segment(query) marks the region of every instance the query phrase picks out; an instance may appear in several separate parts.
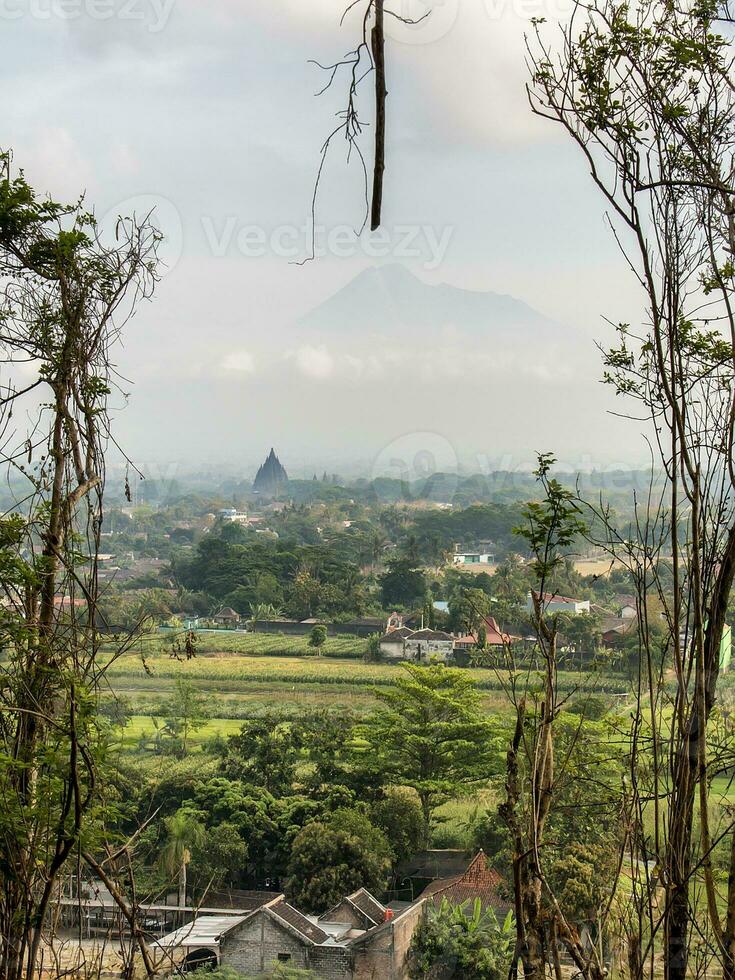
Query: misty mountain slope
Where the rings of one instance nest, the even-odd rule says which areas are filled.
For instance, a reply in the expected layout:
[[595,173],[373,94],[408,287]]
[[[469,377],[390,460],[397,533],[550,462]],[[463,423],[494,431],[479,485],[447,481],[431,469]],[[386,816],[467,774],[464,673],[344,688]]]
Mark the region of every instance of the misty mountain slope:
[[304,333],[355,339],[376,333],[409,338],[416,334],[452,334],[476,341],[495,339],[548,342],[573,340],[574,331],[546,317],[525,303],[510,296],[492,292],[467,290],[444,283],[434,285],[423,282],[401,265],[391,264],[364,270],[335,294],[299,320],[297,325]]

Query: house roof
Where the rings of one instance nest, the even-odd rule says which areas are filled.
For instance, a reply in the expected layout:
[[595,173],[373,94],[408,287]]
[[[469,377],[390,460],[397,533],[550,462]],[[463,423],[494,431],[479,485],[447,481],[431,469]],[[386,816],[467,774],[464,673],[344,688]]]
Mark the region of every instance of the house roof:
[[225,607],[216,614],[215,618],[225,617],[230,618],[240,618],[238,613],[230,607]]
[[636,596],[627,594],[616,594],[614,598],[615,603],[621,607],[628,606],[635,608],[637,608],[638,602]]
[[374,898],[364,887],[347,897],[347,901],[358,909],[360,912],[377,925],[381,924],[385,919],[385,907]]
[[380,643],[403,643],[404,639],[412,635],[412,631],[405,628],[392,630],[384,634],[380,639]]
[[578,604],[587,601],[577,598],[573,598],[555,594],[556,593],[541,593],[543,594],[538,594],[539,598],[542,602],[551,602],[571,604]]
[[191,922],[164,936],[156,942],[158,946],[170,949],[178,947],[203,946],[218,946],[221,937],[244,922],[249,915],[234,916],[230,915],[201,915]]
[[453,639],[450,634],[442,631],[433,630],[428,628],[424,628],[413,632],[408,639],[413,640],[443,640],[452,641]]
[[491,907],[504,913],[510,906],[498,893],[498,889],[504,879],[489,865],[485,853],[481,850],[462,874],[452,878],[436,880],[427,886],[420,898],[432,900],[434,904],[439,904],[444,898],[456,906],[479,899],[484,907]]
[[318,945],[324,943],[329,939],[329,935],[311,921],[299,911],[287,903],[284,898],[266,906],[267,910],[311,943]]

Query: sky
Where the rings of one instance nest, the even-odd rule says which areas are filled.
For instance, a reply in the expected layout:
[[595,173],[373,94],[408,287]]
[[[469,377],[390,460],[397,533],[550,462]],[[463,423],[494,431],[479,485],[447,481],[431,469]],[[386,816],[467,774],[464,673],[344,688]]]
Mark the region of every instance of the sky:
[[[552,451],[572,470],[637,465],[647,457],[639,425],[611,414],[622,408],[599,381],[602,371],[595,343],[610,338],[609,321],[640,322],[643,301],[606,224],[604,209],[577,153],[555,126],[532,115],[527,105],[524,38],[532,17],[543,16],[552,41],[570,0],[395,0],[393,10],[422,22],[414,28],[388,17],[388,140],[383,232],[354,234],[362,219],[359,163],[337,143],[327,160],[317,201],[318,257],[300,266],[309,253],[311,201],[320,148],[345,100],[345,76],[317,99],[326,76],[310,59],[330,65],[354,46],[359,26],[358,7],[339,26],[344,4],[335,0],[0,0],[2,99],[0,140],[37,189],[70,199],[82,192],[104,225],[120,213],[151,211],[165,236],[163,275],[152,302],[140,308],[115,356],[125,396],[115,396],[115,434],[133,459],[150,473],[219,464],[249,474],[273,444],[292,473],[338,469],[377,474],[386,459],[433,459],[471,470],[527,466],[537,450]],[[415,372],[410,348],[372,373],[347,378],[325,340],[317,343],[300,332],[298,321],[369,266],[400,262],[422,281],[509,294],[570,329],[565,344],[536,376],[514,370],[490,332],[460,371],[450,371],[445,352],[436,351],[433,373]],[[366,358],[367,338],[347,336],[339,357]],[[492,360],[509,365],[502,386],[485,367]],[[369,82],[362,108],[369,119]]]

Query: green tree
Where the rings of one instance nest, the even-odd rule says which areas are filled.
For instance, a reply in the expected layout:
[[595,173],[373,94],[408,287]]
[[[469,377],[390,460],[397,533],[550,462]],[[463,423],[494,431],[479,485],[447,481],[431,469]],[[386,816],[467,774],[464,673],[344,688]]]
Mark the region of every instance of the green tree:
[[510,915],[501,927],[492,909],[483,909],[478,898],[470,910],[466,905],[452,905],[445,898],[438,909],[429,905],[426,917],[419,925],[412,940],[407,959],[410,977],[415,980],[507,980],[513,944],[513,932]]
[[49,919],[49,907],[70,858],[87,863],[95,858],[81,846],[104,836],[101,805],[107,773],[96,705],[103,673],[98,633],[90,627],[81,607],[97,610],[101,590],[96,570],[102,527],[106,447],[112,440],[108,402],[117,378],[112,362],[123,323],[131,316],[139,299],[151,296],[156,277],[156,249],[160,236],[148,223],[120,216],[113,241],[104,241],[86,200],[66,206],[34,191],[21,172],[15,172],[10,152],[0,150],[0,357],[4,381],[0,409],[0,465],[6,490],[0,529],[0,587],[4,598],[0,642],[4,653],[0,722],[0,936],[0,974],[4,980],[32,980],[39,974],[42,927]]
[[165,839],[159,858],[159,865],[165,874],[177,877],[178,897],[178,906],[185,906],[187,902],[187,869],[192,856],[192,849],[203,842],[205,835],[205,828],[196,815],[183,807],[173,815],[164,819]]
[[375,695],[385,706],[369,718],[360,732],[369,744],[365,754],[373,763],[383,768],[393,781],[416,789],[422,807],[424,840],[428,842],[432,813],[441,804],[485,781],[500,768],[500,749],[496,733],[482,709],[474,682],[465,672],[440,666],[423,667],[411,664],[401,664],[404,673],[389,690],[375,690]]
[[484,591],[474,588],[463,588],[458,595],[451,599],[449,605],[450,620],[449,621],[450,629],[463,632],[475,632],[492,612],[492,603],[490,598]]
[[188,752],[191,735],[203,727],[211,714],[210,699],[199,693],[193,683],[181,677],[177,677],[174,686],[174,693],[164,704],[162,714],[167,720],[174,736],[179,738],[181,755],[185,756]]
[[380,661],[381,657],[380,642],[381,634],[377,633],[373,633],[367,638],[365,652],[365,660],[369,663],[376,663]]
[[[308,912],[317,913],[326,911],[348,894],[363,886],[380,895],[385,886],[390,865],[390,849],[383,835],[367,821],[359,821],[352,814],[337,816],[333,823],[319,821],[307,825],[298,834],[292,843],[286,886],[287,895],[296,906]],[[376,843],[382,836],[382,841],[376,851]]]
[[222,822],[206,830],[204,834],[193,841],[191,845],[190,876],[196,888],[202,891],[210,887],[216,887],[239,879],[245,869],[248,857],[248,848],[233,823]]
[[424,830],[423,815],[420,802],[415,791],[407,787],[398,787],[394,786],[385,788],[383,796],[371,806],[371,819],[384,833],[390,842],[397,862],[401,862],[416,853],[420,848]]
[[416,604],[422,604],[427,591],[427,584],[423,572],[416,566],[415,562],[407,558],[399,558],[387,562],[386,571],[379,577],[379,581],[383,606],[387,608],[394,606],[406,607]]
[[316,650],[320,656],[322,649],[325,645],[327,640],[327,627],[318,623],[311,630],[308,643],[309,647]]
[[288,794],[292,789],[302,741],[302,734],[298,724],[273,713],[268,713],[262,716],[248,721],[243,724],[238,734],[229,736],[222,767],[228,776],[263,787],[276,796]]

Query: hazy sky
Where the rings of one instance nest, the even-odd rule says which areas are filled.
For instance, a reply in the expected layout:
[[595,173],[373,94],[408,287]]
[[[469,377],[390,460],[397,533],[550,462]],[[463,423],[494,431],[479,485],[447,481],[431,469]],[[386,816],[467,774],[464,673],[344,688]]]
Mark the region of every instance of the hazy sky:
[[[389,126],[384,217],[386,239],[353,241],[342,226],[360,223],[359,168],[346,166],[343,146],[337,145],[325,173],[317,216],[327,253],[302,267],[291,262],[306,255],[311,195],[320,146],[344,100],[345,80],[320,99],[313,98],[324,77],[308,60],[334,61],[353,46],[359,21],[351,14],[340,29],[342,2],[328,0],[0,0],[3,145],[9,146],[36,186],[69,197],[83,190],[99,215],[157,207],[169,267],[153,303],[140,311],[118,356],[121,371],[135,383],[116,429],[129,452],[144,465],[160,459],[188,465],[221,460],[248,468],[273,444],[291,469],[360,460],[369,468],[396,448],[425,440],[470,466],[516,465],[540,449],[554,449],[570,466],[602,466],[644,458],[638,426],[606,416],[611,396],[596,382],[601,370],[593,343],[605,333],[602,314],[616,321],[640,318],[640,301],[605,224],[603,209],[578,157],[554,126],[531,116],[526,102],[523,36],[533,16],[564,17],[566,0],[426,0],[396,0],[395,8],[410,16],[431,15],[414,30],[389,19]],[[537,379],[508,370],[504,386],[470,365],[461,378],[412,371],[410,351],[382,377],[380,370],[347,378],[330,351],[301,335],[295,321],[371,264],[389,260],[404,264],[423,280],[510,294],[575,330],[569,349]],[[417,229],[418,254],[405,255],[406,228]],[[488,336],[484,358],[496,353]]]

